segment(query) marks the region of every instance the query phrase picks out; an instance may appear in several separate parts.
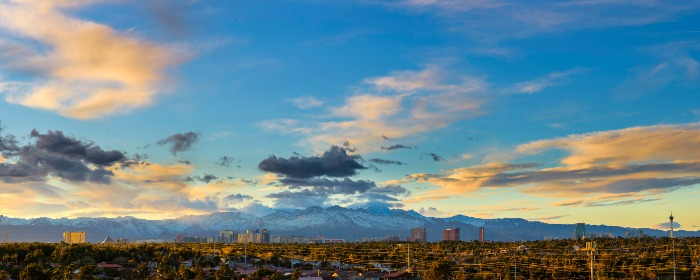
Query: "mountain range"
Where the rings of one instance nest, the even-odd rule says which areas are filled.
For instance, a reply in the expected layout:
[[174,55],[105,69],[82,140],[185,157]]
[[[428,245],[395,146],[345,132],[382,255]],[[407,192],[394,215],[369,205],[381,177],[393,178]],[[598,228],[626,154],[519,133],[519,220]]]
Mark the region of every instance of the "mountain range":
[[[339,238],[348,241],[359,241],[365,238],[384,239],[387,235],[400,236],[402,240],[409,236],[411,228],[422,227],[426,228],[428,241],[440,241],[442,237],[442,230],[448,228],[460,228],[462,240],[478,240],[478,229],[484,226],[487,240],[498,241],[538,240],[546,238],[572,238],[574,224],[553,224],[516,218],[485,219],[459,215],[447,218],[426,217],[412,210],[392,209],[374,206],[364,209],[356,209],[333,206],[328,208],[310,207],[305,209],[281,210],[262,216],[256,216],[240,212],[215,212],[210,214],[185,216],[173,219],[155,220],[147,220],[128,216],[112,218],[101,217],[91,218],[33,218],[29,219],[13,218],[0,215],[0,230],[7,230],[9,242],[28,242],[32,241],[57,242],[61,240],[63,231],[85,231],[87,242],[100,242],[109,235],[114,239],[121,237],[132,240],[145,239],[160,239],[171,242],[178,233],[184,236],[218,236],[219,230],[230,229],[237,233],[257,229],[269,229],[271,235],[290,235],[313,236],[322,235],[328,238]],[[615,237],[622,236],[631,228],[605,225],[586,225],[587,232],[610,233]],[[644,234],[650,236],[668,236],[668,232],[662,230],[643,228]],[[681,230],[673,233],[677,236],[700,236],[700,231],[687,231]]]

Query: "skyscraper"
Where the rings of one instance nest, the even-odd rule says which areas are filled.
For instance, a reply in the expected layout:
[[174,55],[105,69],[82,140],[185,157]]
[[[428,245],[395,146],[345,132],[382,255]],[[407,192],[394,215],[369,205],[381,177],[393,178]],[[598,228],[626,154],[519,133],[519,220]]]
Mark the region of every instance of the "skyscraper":
[[460,241],[460,230],[459,228],[456,228],[452,229],[444,229],[443,232],[443,240],[458,241]]
[[85,234],[85,232],[64,232],[63,235],[63,242],[70,244],[86,243]]
[[412,228],[411,230],[411,234],[410,241],[417,242],[427,242],[427,235],[426,228]]
[[219,242],[228,244],[230,243],[234,243],[235,235],[235,234],[234,230],[220,230]]
[[481,242],[485,242],[485,229],[484,227],[480,227],[479,230],[479,241]]
[[574,238],[577,239],[581,239],[585,238],[586,234],[585,223],[576,223],[575,225],[574,234]]
[[270,234],[268,229],[263,229],[262,232],[262,243],[270,243]]

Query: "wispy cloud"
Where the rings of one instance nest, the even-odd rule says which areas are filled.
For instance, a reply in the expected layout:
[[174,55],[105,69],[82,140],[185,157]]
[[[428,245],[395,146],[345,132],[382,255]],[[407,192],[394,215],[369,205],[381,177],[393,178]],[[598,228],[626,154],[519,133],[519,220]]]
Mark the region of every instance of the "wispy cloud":
[[155,101],[156,95],[162,92],[161,83],[165,78],[166,69],[184,61],[189,55],[182,50],[139,39],[105,25],[81,19],[65,12],[65,8],[78,8],[93,1],[20,1],[0,4],[0,27],[13,36],[13,41],[0,44],[3,54],[8,48],[23,52],[23,56],[12,56],[2,55],[5,61],[2,66],[8,69],[33,74],[34,79],[10,91],[5,91],[7,101],[29,107],[53,111],[70,118],[91,119],[129,111],[150,105]]
[[518,83],[505,90],[506,92],[519,93],[530,94],[539,92],[547,88],[561,85],[569,82],[572,75],[584,73],[591,70],[586,68],[575,68],[570,70],[558,72],[553,72],[546,75],[542,77],[529,81]]
[[673,83],[688,84],[697,84],[697,77],[700,65],[697,59],[694,58],[694,53],[700,52],[700,41],[696,40],[688,40],[686,41],[679,41],[644,47],[641,51],[648,54],[651,59],[644,64],[637,65],[629,69],[629,77],[612,90],[615,98],[619,101],[630,101],[661,90],[665,87]]
[[313,97],[307,96],[303,96],[305,97],[294,98],[285,100],[285,101],[294,105],[301,109],[307,109],[322,106],[323,102]]
[[396,71],[387,76],[375,77],[365,79],[366,93],[358,94],[347,97],[342,105],[330,108],[329,120],[312,123],[304,123],[297,120],[266,121],[259,124],[269,130],[303,133],[307,136],[303,143],[318,150],[348,141],[364,152],[380,150],[383,140],[408,137],[443,128],[457,121],[478,115],[485,98],[486,85],[482,79],[469,76],[457,76],[436,66],[427,66],[423,69],[416,71]]
[[367,2],[413,13],[418,13],[431,15],[441,20],[449,30],[463,33],[482,42],[492,42],[506,39],[526,37],[541,34],[619,26],[637,26],[672,20],[678,15],[696,8],[700,5],[694,1],[661,2],[657,1],[560,1],[544,3],[537,2],[510,0],[493,0],[467,1],[449,0],[445,1],[423,0],[376,0]]

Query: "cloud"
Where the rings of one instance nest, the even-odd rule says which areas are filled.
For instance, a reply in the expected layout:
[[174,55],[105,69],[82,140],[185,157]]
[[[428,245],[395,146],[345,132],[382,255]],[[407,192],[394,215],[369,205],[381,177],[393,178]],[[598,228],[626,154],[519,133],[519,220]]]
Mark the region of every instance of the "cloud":
[[450,193],[455,195],[471,193],[485,188],[514,188],[523,193],[541,196],[568,197],[578,198],[554,203],[554,206],[603,206],[622,205],[658,201],[663,193],[700,184],[700,152],[693,148],[700,145],[700,123],[678,125],[663,125],[640,127],[573,135],[565,137],[531,142],[517,146],[510,157],[514,158],[538,155],[554,150],[561,150],[565,152],[561,157],[558,165],[545,167],[538,163],[507,163],[491,162],[481,165],[447,170],[440,174],[411,174],[406,178],[419,182],[426,182],[442,188],[420,194],[424,196]]
[[107,169],[125,161],[126,157],[121,151],[106,151],[91,142],[84,142],[66,136],[60,131],[50,131],[44,135],[33,129],[30,134],[30,138],[36,141],[23,146],[18,146],[14,136],[8,135],[0,137],[0,153],[4,159],[0,164],[0,181],[11,183],[29,182],[33,181],[38,182],[46,181],[50,175],[72,182],[91,182],[105,184],[109,183],[114,174],[111,170]]
[[157,144],[162,146],[165,145],[170,145],[169,151],[174,155],[178,155],[176,154],[190,149],[194,143],[196,143],[199,139],[199,134],[192,132],[188,132],[184,133],[178,133],[170,136],[164,139],[158,141]]
[[60,131],[50,131],[46,134],[42,134],[35,130],[31,130],[30,138],[36,138],[35,147],[42,150],[61,155],[74,159],[80,159],[93,164],[101,166],[110,166],[117,162],[122,161],[126,159],[125,155],[121,152],[115,150],[111,151],[105,151],[92,143],[85,143],[66,136]]
[[428,217],[445,217],[454,216],[454,213],[450,213],[439,210],[437,208],[433,207],[429,207],[427,208],[421,207],[417,212],[422,215]]
[[342,105],[330,108],[328,117],[316,122],[301,122],[297,120],[285,120],[267,121],[259,123],[264,129],[281,133],[297,133],[305,136],[300,145],[309,146],[317,150],[345,141],[349,141],[363,152],[370,152],[378,150],[385,139],[390,139],[409,137],[422,133],[441,129],[457,121],[473,117],[480,114],[479,110],[486,98],[486,85],[481,78],[462,75],[454,75],[437,66],[430,65],[416,71],[395,71],[386,76],[368,78],[363,81],[367,91],[347,97]]
[[423,155],[429,156],[432,160],[436,162],[441,161],[444,159],[444,158],[434,153],[426,153]]
[[217,176],[211,174],[207,174],[205,173],[204,175],[198,176],[187,177],[183,180],[189,182],[196,180],[204,183],[207,184],[213,181],[215,181],[219,179]]
[[260,170],[267,172],[271,172],[289,177],[289,178],[306,179],[319,176],[339,177],[343,177],[356,175],[358,170],[367,169],[356,161],[361,158],[357,155],[348,155],[345,149],[337,146],[332,146],[331,148],[319,156],[302,157],[294,156],[287,159],[275,156],[272,156],[260,162],[258,166]]
[[230,167],[232,163],[233,163],[235,159],[232,157],[227,156],[223,156],[218,159],[217,164],[224,167]]
[[562,201],[552,203],[552,206],[566,206],[571,207],[575,206],[594,207],[609,206],[626,205],[658,201],[662,199],[662,196],[651,197],[647,195],[643,195],[638,193],[618,193],[614,194],[607,194],[585,199],[573,199]]
[[646,1],[562,1],[543,3],[535,3],[527,1],[507,0],[492,0],[470,1],[448,0],[443,1],[423,0],[376,0],[367,2],[381,5],[394,9],[406,11],[412,13],[426,14],[440,20],[450,31],[462,33],[487,45],[491,43],[507,39],[520,38],[543,34],[555,33],[576,30],[581,30],[623,26],[638,26],[673,20],[680,15],[699,7],[698,3],[691,1],[668,2]]
[[249,195],[237,194],[231,194],[227,196],[226,195],[226,199],[232,202],[237,203],[241,203],[247,200],[249,200],[253,199],[253,197]]
[[307,109],[322,106],[323,102],[313,97],[305,96],[306,97],[302,97],[284,100],[287,102],[292,104],[301,109]]
[[395,144],[393,145],[385,147],[383,146],[382,145],[381,149],[389,151],[399,149],[411,149],[414,147],[404,145],[402,144]]
[[312,179],[282,178],[278,182],[292,189],[298,189],[304,187],[310,187],[320,195],[327,196],[337,194],[345,194],[349,195],[367,192],[370,189],[376,187],[375,182],[362,180],[355,181],[345,178],[341,180],[324,178]]
[[29,107],[53,111],[71,118],[90,119],[128,112],[135,109],[151,105],[162,90],[161,84],[165,78],[165,71],[185,60],[190,55],[180,50],[133,37],[129,34],[117,31],[108,26],[74,17],[72,13],[65,13],[65,8],[79,8],[93,1],[76,1],[71,3],[38,1],[20,1],[0,4],[0,27],[13,36],[9,44],[17,51],[23,52],[23,56],[7,57],[1,67],[14,71],[31,74],[33,79],[5,92],[7,101]]
[[[671,222],[663,222],[665,223],[661,223],[653,225],[651,228],[655,229],[664,230],[670,230],[671,228]],[[678,229],[682,226],[677,222],[673,222],[673,227],[674,229]]]
[[569,77],[573,75],[578,74],[584,73],[591,70],[584,68],[575,68],[570,70],[550,73],[542,77],[529,81],[518,83],[506,89],[506,92],[531,94],[539,92],[547,88],[564,84],[570,81]]
[[192,9],[187,5],[195,2],[191,1],[177,0],[165,2],[154,0],[146,0],[146,6],[148,10],[153,16],[157,23],[166,28],[170,33],[178,35],[187,35],[189,32],[189,26],[186,12]]
[[373,163],[382,164],[389,165],[387,164],[399,165],[403,165],[406,164],[400,161],[393,160],[389,160],[377,158],[373,158],[369,160],[369,161]]
[[637,65],[629,69],[629,76],[619,85],[612,90],[613,95],[617,101],[632,101],[646,95],[652,94],[659,91],[673,83],[690,84],[698,84],[696,79],[700,63],[694,58],[694,54],[700,51],[700,41],[696,40],[670,42],[658,45],[648,46],[641,49],[642,52],[649,54],[650,60],[643,64]]

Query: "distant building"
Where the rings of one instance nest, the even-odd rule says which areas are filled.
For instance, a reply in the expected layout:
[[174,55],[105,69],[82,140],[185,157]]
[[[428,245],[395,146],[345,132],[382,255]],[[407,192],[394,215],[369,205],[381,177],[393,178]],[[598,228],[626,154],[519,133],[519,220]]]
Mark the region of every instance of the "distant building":
[[417,242],[427,242],[427,239],[426,228],[412,228],[411,230],[411,234],[410,241]]
[[234,243],[235,235],[235,234],[234,230],[220,230],[219,241],[219,242],[227,244]]
[[[302,244],[309,243],[310,239],[309,238],[305,236],[298,236],[278,235],[272,235],[270,239],[272,244],[273,243],[284,243],[282,244],[297,243]],[[312,238],[311,238],[312,241],[314,239]]]
[[401,241],[401,240],[400,236],[391,235],[387,235],[386,237],[386,241],[391,242],[397,242]]
[[261,242],[264,243],[270,243],[270,233],[268,229],[263,229],[261,234],[262,238]]
[[574,235],[574,239],[582,239],[586,237],[586,232],[585,223],[577,223],[575,224]]
[[453,241],[460,241],[460,230],[459,228],[456,228],[452,229],[444,229],[443,232],[443,240],[446,241],[446,240]]
[[85,232],[64,232],[63,235],[63,242],[70,244],[73,244],[86,243]]
[[481,242],[485,242],[485,229],[484,227],[480,227],[479,230],[479,241]]
[[111,237],[109,236],[107,236],[102,242],[101,244],[113,244],[115,243]]

